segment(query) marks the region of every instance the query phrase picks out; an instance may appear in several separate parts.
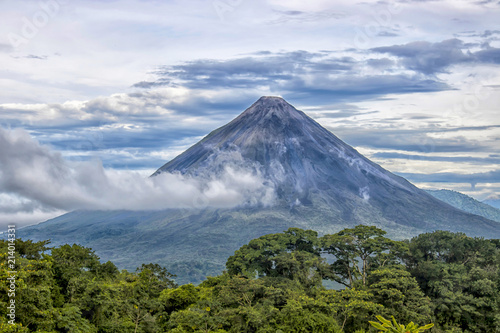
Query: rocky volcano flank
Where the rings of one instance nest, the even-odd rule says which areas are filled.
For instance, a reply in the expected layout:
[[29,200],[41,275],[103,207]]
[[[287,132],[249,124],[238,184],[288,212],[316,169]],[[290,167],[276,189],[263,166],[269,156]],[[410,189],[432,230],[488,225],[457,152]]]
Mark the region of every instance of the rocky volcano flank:
[[329,203],[332,199],[343,198],[353,200],[362,199],[365,204],[371,197],[370,191],[375,199],[380,199],[381,191],[385,192],[389,189],[415,194],[420,192],[405,180],[392,174],[366,158],[302,112],[297,110],[280,97],[262,97],[248,109],[228,124],[214,131],[198,143],[156,171],[155,175],[165,172],[179,172],[183,174],[196,174],[203,170],[215,171],[220,168],[218,154],[233,151],[240,153],[243,159],[250,164],[257,164],[266,179],[275,185],[279,198],[291,204],[311,204],[315,194],[321,194],[322,199]]
[[195,174],[209,170],[213,172],[221,168],[221,161],[228,163],[227,159],[217,158],[221,154],[225,154],[229,151],[235,151],[249,164],[256,165],[259,171],[275,187],[279,204],[291,207],[302,206],[314,206],[318,208],[330,210],[335,217],[330,222],[344,224],[377,223],[382,226],[395,224],[408,226],[419,230],[452,229],[459,228],[464,231],[480,234],[491,228],[495,229],[498,225],[483,221],[476,221],[474,225],[470,225],[472,216],[464,216],[462,212],[442,203],[402,178],[393,174],[367,159],[305,114],[278,97],[261,97],[257,102],[228,124],[214,131],[198,143],[156,171],[155,175],[165,172],[179,172],[183,174]]
[[21,234],[23,238],[52,239],[53,244],[76,242],[93,248],[102,259],[115,261],[120,267],[135,268],[143,262],[157,262],[166,266],[179,276],[179,282],[196,281],[207,274],[215,274],[221,270],[228,256],[251,239],[267,233],[283,231],[292,226],[315,230],[321,233],[331,233],[359,224],[375,225],[387,231],[390,237],[403,238],[438,229],[464,232],[471,236],[481,236],[500,239],[500,223],[456,209],[419,189],[403,178],[395,175],[367,159],[305,114],[278,97],[262,97],[249,108],[228,124],[212,132],[199,142],[157,170],[152,177],[165,173],[181,173],[187,177],[215,177],[228,167],[249,170],[261,179],[265,187],[274,191],[264,203],[249,202],[234,208],[169,209],[162,211],[133,212],[129,211],[77,211],[23,230]]

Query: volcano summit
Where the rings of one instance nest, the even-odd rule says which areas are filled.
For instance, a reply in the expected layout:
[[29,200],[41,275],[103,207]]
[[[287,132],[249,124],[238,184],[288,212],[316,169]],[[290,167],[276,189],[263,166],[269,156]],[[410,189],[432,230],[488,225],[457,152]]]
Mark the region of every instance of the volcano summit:
[[[297,110],[280,97],[262,97],[238,117],[226,125],[214,131],[198,143],[159,169],[153,176],[166,172],[178,172],[182,174],[195,175],[206,170],[214,171],[220,169],[218,155],[236,151],[248,165],[254,165],[275,188],[281,203],[310,205],[314,205],[314,201],[320,199],[326,203],[333,204],[338,201],[352,202],[354,206],[381,203],[393,195],[417,196],[423,193],[402,178],[392,174],[366,158],[302,112]],[[352,206],[339,205],[338,209],[345,215],[352,211]]]
[[22,236],[37,240],[50,238],[54,244],[76,242],[93,248],[102,259],[112,261],[123,268],[134,268],[142,262],[158,262],[180,277],[179,282],[197,281],[208,273],[214,274],[222,269],[226,259],[238,248],[252,239],[267,233],[283,231],[290,227],[312,229],[322,233],[331,233],[360,224],[374,225],[387,231],[390,237],[403,238],[438,229],[464,232],[469,235],[500,238],[500,223],[458,210],[419,189],[403,178],[395,175],[366,158],[309,117],[279,97],[261,97],[257,102],[228,124],[212,132],[199,142],[157,170],[151,177],[160,177],[164,173],[177,173],[185,177],[215,179],[235,170],[244,170],[260,181],[248,184],[244,191],[259,191],[258,195],[245,196],[246,200],[236,207],[224,208],[208,206],[201,208],[135,212],[129,211],[77,211],[22,230]]

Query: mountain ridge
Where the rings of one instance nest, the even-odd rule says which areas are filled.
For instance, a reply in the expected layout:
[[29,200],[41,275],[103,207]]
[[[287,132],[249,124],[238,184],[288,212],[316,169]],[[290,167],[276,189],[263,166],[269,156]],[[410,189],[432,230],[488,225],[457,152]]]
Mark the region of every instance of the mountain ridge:
[[426,190],[426,192],[443,201],[459,209],[467,212],[473,214],[478,215],[497,222],[500,222],[500,210],[483,202],[481,202],[469,196],[459,192],[451,190],[442,189],[438,190]]
[[488,205],[497,209],[500,209],[500,198],[499,200],[498,196],[494,196],[496,197],[485,199],[487,200],[481,201],[484,203]]

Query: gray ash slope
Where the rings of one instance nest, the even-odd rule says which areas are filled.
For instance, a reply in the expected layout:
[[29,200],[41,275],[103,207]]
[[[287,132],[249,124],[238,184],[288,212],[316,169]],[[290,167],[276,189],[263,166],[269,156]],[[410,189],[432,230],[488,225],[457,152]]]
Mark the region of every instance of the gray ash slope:
[[183,174],[194,174],[220,168],[217,155],[234,149],[249,163],[257,163],[260,167],[260,171],[268,181],[272,182],[276,190],[280,204],[291,206],[314,206],[331,209],[335,218],[332,222],[352,224],[361,223],[373,223],[381,225],[404,225],[420,230],[448,229],[465,231],[472,234],[489,235],[493,232],[498,234],[499,225],[490,221],[463,212],[439,201],[424,191],[420,190],[403,178],[393,174],[367,159],[305,114],[278,97],[262,97],[233,121],[211,133],[201,141],[156,171],[153,176],[165,172],[179,172]]
[[227,258],[237,249],[251,239],[268,233],[281,232],[292,226],[316,230],[321,233],[331,233],[360,224],[375,225],[387,231],[389,236],[400,239],[435,230],[447,230],[464,232],[471,236],[481,236],[489,238],[500,238],[500,223],[459,210],[439,200],[367,159],[306,115],[278,97],[263,97],[232,121],[211,133],[198,143],[156,171],[153,176],[166,172],[194,175],[215,175],[229,165],[249,167],[276,191],[274,205],[245,205],[229,209],[204,208],[187,210],[175,209],[142,212],[122,211],[77,211],[19,231],[20,237],[38,240],[51,239],[53,244],[76,243],[92,247],[102,259],[114,261],[120,268],[132,269],[146,262],[156,262],[167,267],[178,276],[178,283],[197,282],[208,274],[216,274],[221,271]]

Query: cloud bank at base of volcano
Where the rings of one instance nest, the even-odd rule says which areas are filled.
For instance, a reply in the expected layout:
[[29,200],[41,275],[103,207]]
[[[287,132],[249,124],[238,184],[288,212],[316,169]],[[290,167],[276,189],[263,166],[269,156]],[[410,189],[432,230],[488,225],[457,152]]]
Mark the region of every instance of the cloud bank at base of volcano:
[[[7,206],[14,207],[12,214],[58,211],[67,211],[79,209],[91,209],[102,210],[115,209],[138,210],[157,210],[175,208],[231,207],[245,205],[271,205],[275,199],[274,187],[265,182],[255,165],[247,164],[242,159],[236,164],[227,164],[223,158],[220,170],[215,174],[204,173],[194,176],[166,173],[153,177],[145,178],[143,174],[136,171],[105,170],[98,159],[84,162],[71,162],[64,159],[61,154],[39,144],[25,130],[6,130],[0,128],[0,207]],[[8,214],[3,214],[0,218],[0,225],[10,223]]]

